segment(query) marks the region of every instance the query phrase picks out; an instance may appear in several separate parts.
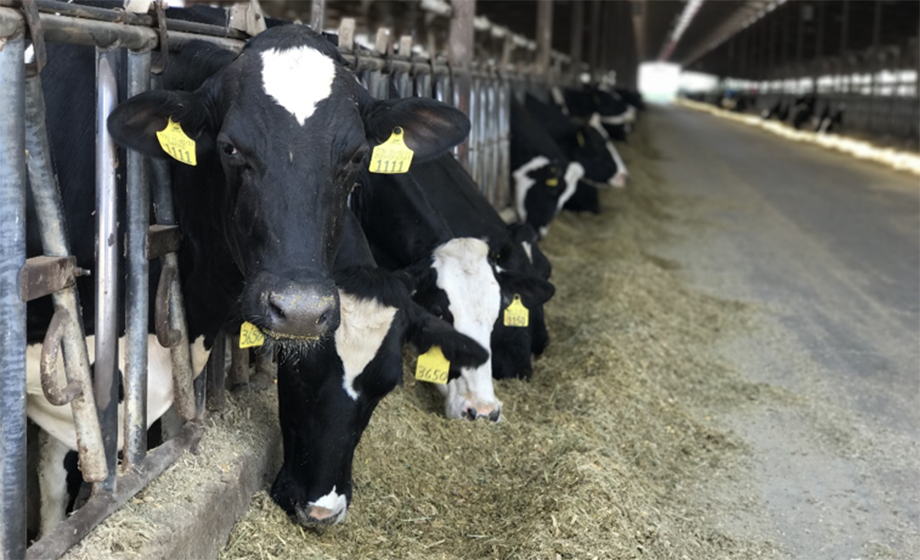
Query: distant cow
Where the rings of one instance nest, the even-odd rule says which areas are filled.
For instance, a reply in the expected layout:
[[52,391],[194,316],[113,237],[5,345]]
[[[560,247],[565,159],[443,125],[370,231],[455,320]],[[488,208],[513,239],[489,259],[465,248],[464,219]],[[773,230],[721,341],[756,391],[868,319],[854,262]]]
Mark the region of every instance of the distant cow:
[[542,306],[553,296],[555,289],[548,281],[551,270],[549,261],[539,248],[535,231],[529,224],[506,225],[481,192],[470,176],[452,156],[446,155],[414,167],[410,173],[418,182],[434,209],[442,215],[455,236],[483,239],[489,246],[489,258],[494,264],[501,293],[501,308],[506,309],[517,294],[529,312],[530,321],[526,328],[505,325],[501,313],[493,328],[491,338],[492,364],[492,376],[498,379],[511,377],[528,378],[532,375],[531,355],[541,355],[549,342]]
[[626,140],[636,117],[636,109],[625,101],[615,92],[607,91],[598,87],[588,87],[579,90],[567,89],[558,94],[554,93],[554,98],[557,103],[564,102],[567,114],[576,117],[588,119],[595,113],[599,115],[601,123],[613,140],[620,141]]
[[529,94],[525,97],[525,109],[541,124],[570,160],[580,163],[585,169],[584,179],[596,183],[620,187],[625,186],[627,173],[625,167],[607,133],[600,124],[599,115],[593,114],[587,123],[577,125],[565,116],[558,105],[543,103]]
[[515,209],[520,220],[533,226],[541,236],[546,236],[549,224],[575,192],[578,182],[584,175],[584,167],[577,162],[571,162],[563,151],[541,125],[516,99],[512,98],[511,107],[511,146],[510,153]]
[[[358,173],[365,167],[369,146],[381,143],[397,125],[403,128],[406,143],[422,158],[440,153],[464,139],[470,124],[460,112],[428,99],[374,101],[358,84],[333,45],[305,26],[289,25],[272,28],[252,39],[238,56],[206,42],[192,42],[173,52],[163,78],[164,90],[146,92],[120,104],[108,118],[108,130],[117,143],[153,158],[169,158],[156,133],[177,122],[192,148],[183,158],[195,166],[169,159],[176,214],[185,239],[179,258],[190,340],[201,346],[199,366],[224,324],[252,323],[280,350],[282,371],[300,352],[335,334],[340,322],[340,296],[331,271],[340,237],[347,198]],[[91,143],[74,141],[93,135],[93,48],[51,45],[43,79],[51,142],[75,257],[80,267],[93,268],[93,157],[85,151]],[[29,417],[69,448],[73,448],[73,425],[65,424],[40,393],[30,391],[27,404]],[[168,408],[172,397],[167,387],[169,372],[152,351],[149,372],[152,396],[162,395],[156,410]],[[29,344],[40,342],[52,313],[47,301],[29,304]],[[351,450],[334,441],[311,460],[350,466]],[[93,335],[94,292],[85,280],[78,281],[88,335]],[[63,496],[58,488],[43,516],[45,529],[63,517]],[[33,228],[29,230],[28,255],[42,252]],[[316,417],[335,418],[337,410],[315,409]],[[30,380],[37,374],[37,362],[28,362]],[[329,490],[306,499],[318,499]]]
[[798,129],[802,128],[807,123],[811,121],[816,109],[817,99],[816,95],[812,93],[801,96],[795,100],[791,109],[792,123],[793,128]]

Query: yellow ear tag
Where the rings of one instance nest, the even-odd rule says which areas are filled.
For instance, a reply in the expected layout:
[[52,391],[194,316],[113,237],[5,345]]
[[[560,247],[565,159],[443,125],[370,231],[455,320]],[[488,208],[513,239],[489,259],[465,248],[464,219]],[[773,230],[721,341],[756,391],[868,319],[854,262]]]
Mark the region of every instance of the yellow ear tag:
[[444,356],[439,346],[432,346],[426,353],[419,355],[415,374],[416,380],[439,384],[446,384],[448,380],[448,376],[450,363]]
[[184,133],[179,123],[173,121],[170,116],[165,130],[155,132],[159,142],[163,150],[172,157],[181,162],[191,166],[196,166],[197,162],[196,157],[196,143]]
[[414,152],[405,145],[404,140],[404,130],[400,127],[395,127],[389,139],[385,142],[375,147],[373,150],[369,165],[370,172],[384,174],[399,174],[408,172],[410,167]]
[[256,326],[249,322],[243,322],[241,326],[239,347],[242,348],[258,347],[264,345],[264,335]]
[[513,327],[528,327],[529,323],[529,310],[523,304],[519,294],[515,294],[511,303],[504,311],[503,320],[504,326]]
[[577,131],[576,134],[577,141],[580,147],[584,147],[585,143],[584,135],[583,135],[581,131]]
[[556,187],[557,186],[559,181],[558,178],[554,177],[553,178],[547,179],[545,184],[548,186],[552,187]]

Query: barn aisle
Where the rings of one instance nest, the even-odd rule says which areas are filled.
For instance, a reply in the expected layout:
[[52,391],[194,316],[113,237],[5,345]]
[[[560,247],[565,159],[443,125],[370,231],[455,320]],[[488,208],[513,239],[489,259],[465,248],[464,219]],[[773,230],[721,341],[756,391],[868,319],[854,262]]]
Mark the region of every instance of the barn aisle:
[[918,492],[920,483],[917,461],[920,438],[920,382],[918,358],[920,303],[920,202],[918,178],[811,146],[798,145],[761,131],[684,108],[662,107],[649,112],[648,121],[662,159],[659,169],[675,191],[693,197],[679,241],[662,248],[664,254],[678,261],[694,287],[718,296],[753,303],[757,311],[753,329],[722,344],[721,352],[744,379],[788,392],[785,402],[764,400],[756,405],[728,412],[718,423],[740,434],[750,447],[750,479],[714,481],[710,489],[721,502],[713,513],[730,533],[746,538],[763,538],[774,542],[791,558],[920,557]]

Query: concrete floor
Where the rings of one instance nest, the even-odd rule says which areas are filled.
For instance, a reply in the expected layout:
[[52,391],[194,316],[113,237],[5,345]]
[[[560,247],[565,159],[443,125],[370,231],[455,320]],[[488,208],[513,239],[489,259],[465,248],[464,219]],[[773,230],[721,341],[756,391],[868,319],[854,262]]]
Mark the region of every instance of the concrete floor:
[[775,542],[778,557],[803,559],[920,558],[920,179],[813,146],[799,145],[755,129],[685,108],[655,107],[647,112],[653,143],[662,155],[660,169],[676,191],[694,199],[687,206],[692,224],[678,225],[679,241],[661,249],[665,256],[680,261],[688,280],[697,288],[718,296],[752,303],[756,310],[753,330],[729,339],[720,350],[726,359],[746,380],[778,387],[795,396],[790,401],[727,411],[718,421],[750,445],[749,474],[742,480],[714,480],[706,490],[718,506],[713,516],[732,535]]

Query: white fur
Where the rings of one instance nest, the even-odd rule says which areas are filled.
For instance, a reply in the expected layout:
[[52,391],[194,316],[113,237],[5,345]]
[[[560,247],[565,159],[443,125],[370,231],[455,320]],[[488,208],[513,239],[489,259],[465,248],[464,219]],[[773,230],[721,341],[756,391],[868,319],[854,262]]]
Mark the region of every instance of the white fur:
[[[70,449],[76,450],[76,435],[70,406],[53,406],[47,401],[41,388],[40,369],[41,344],[28,345],[26,352],[27,380],[27,414],[41,428]],[[148,393],[147,418],[148,427],[165,413],[173,403],[172,367],[169,349],[160,346],[154,335],[148,335],[148,374],[147,389]],[[206,362],[209,351],[204,350],[202,336],[192,346],[191,351],[193,359],[194,375],[200,374]],[[125,371],[125,346],[123,336],[118,343],[119,356],[118,361],[121,371]],[[66,385],[63,360],[59,354],[57,367],[58,383],[62,387]],[[87,346],[90,363],[95,359],[94,335],[89,335],[87,339]],[[123,420],[124,408],[123,404],[118,405],[119,427]],[[118,447],[122,447],[123,433],[119,428],[118,439]]]
[[613,159],[617,167],[617,171],[614,176],[609,179],[607,184],[613,187],[620,188],[625,187],[628,175],[628,171],[606,130],[602,125],[600,116],[595,112],[589,121],[588,125],[597,130],[605,141],[605,146]]
[[[483,241],[471,238],[456,238],[434,250],[432,267],[437,271],[437,284],[449,297],[449,309],[454,319],[453,325],[456,330],[472,338],[485,348],[490,348],[491,332],[500,311],[501,303],[500,287],[488,262],[488,245]],[[446,409],[448,418],[462,418],[468,408],[474,408],[481,414],[501,409],[501,404],[496,398],[492,379],[491,360],[477,368],[461,368],[461,377],[438,388],[447,396]]]
[[373,299],[362,299],[340,290],[341,323],[335,334],[336,349],[344,368],[343,388],[352,399],[357,400],[358,394],[354,387],[354,381],[364,370],[368,364],[376,355],[389,330],[398,309],[383,305]]
[[559,106],[562,111],[564,115],[569,116],[569,111],[564,96],[561,91],[559,87],[552,87],[551,90],[551,94],[553,98],[555,103]]
[[335,517],[334,523],[339,523],[344,520],[347,512],[347,498],[343,495],[339,495],[336,491],[336,486],[333,486],[331,491],[317,500],[309,503],[310,506],[322,508],[331,512]]
[[39,459],[38,472],[40,496],[40,519],[39,536],[44,536],[65,519],[68,499],[66,483],[66,470],[63,463],[65,457],[69,449],[59,441],[44,431],[39,431]]
[[532,244],[528,242],[524,241],[523,240],[522,245],[522,246],[530,262],[533,263],[532,248]]
[[314,112],[317,104],[330,96],[336,72],[335,64],[331,58],[310,47],[303,46],[283,50],[271,49],[261,53],[263,65],[262,75],[264,91],[280,105],[293,115],[302,126]]
[[577,162],[571,162],[568,166],[564,175],[564,179],[566,186],[562,194],[558,199],[556,212],[558,213],[569,199],[574,195],[578,182],[584,175],[585,171],[583,166]]
[[550,160],[546,156],[539,155],[512,172],[512,175],[515,182],[515,190],[516,208],[519,218],[522,222],[526,221],[527,213],[524,203],[527,193],[536,182],[528,176],[530,172],[549,164]]
[[600,117],[602,123],[612,125],[617,125],[635,122],[635,110],[632,106],[628,106],[624,112],[617,115]]

